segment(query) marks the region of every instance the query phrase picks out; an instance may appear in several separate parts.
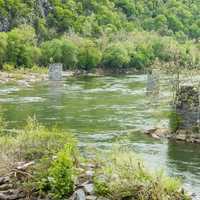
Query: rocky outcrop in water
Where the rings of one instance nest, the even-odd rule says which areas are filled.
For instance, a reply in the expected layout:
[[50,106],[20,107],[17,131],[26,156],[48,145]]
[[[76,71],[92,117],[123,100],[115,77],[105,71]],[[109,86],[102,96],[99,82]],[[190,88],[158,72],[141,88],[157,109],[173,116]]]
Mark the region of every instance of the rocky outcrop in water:
[[179,118],[177,129],[190,129],[196,126],[198,126],[199,114],[199,94],[197,90],[195,90],[193,86],[182,86],[177,93],[177,100],[175,103],[175,111],[177,115]]

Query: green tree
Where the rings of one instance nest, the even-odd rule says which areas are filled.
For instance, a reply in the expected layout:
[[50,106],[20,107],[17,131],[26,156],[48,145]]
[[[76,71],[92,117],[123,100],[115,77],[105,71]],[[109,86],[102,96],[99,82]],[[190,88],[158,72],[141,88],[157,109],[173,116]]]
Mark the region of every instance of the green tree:
[[1,68],[4,62],[6,57],[7,47],[7,34],[2,32],[0,32],[0,68]]
[[101,58],[101,53],[92,41],[91,41],[85,40],[87,41],[83,41],[80,47],[78,58],[78,68],[85,70],[89,70],[93,68],[97,67],[100,62]]
[[78,62],[78,49],[77,47],[72,41],[68,40],[63,40],[62,49],[62,61],[64,65],[64,68],[67,69],[74,69],[76,66]]
[[57,39],[53,39],[53,40],[42,43],[41,47],[42,55],[42,63],[47,66],[49,63],[56,62],[62,62],[63,55],[62,50],[63,42],[61,40]]
[[104,66],[108,68],[122,68],[128,66],[130,59],[128,52],[124,46],[120,44],[113,44],[104,51],[103,56],[103,62],[102,60],[103,66]]
[[36,48],[36,37],[34,29],[32,27],[23,25],[24,26],[21,26],[12,30],[12,31],[8,33],[8,40],[7,57],[7,61],[17,66],[31,67],[36,61],[37,63],[38,56],[33,54],[40,51]]

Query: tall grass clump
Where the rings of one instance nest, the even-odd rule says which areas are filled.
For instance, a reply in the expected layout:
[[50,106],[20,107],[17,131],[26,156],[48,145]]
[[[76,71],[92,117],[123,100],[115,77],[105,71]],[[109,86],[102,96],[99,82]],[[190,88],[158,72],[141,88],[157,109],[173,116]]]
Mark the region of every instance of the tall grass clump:
[[76,142],[72,135],[59,130],[55,128],[50,130],[41,125],[34,119],[30,118],[25,128],[18,134],[14,137],[4,135],[0,137],[0,176],[7,174],[12,172],[19,163],[28,163],[34,161],[34,163],[28,170],[26,175],[18,180],[13,181],[21,187],[27,192],[34,191],[44,195],[48,193],[51,195],[52,199],[61,199],[69,195],[73,192],[73,188],[75,175],[75,169],[77,157]]
[[173,178],[167,177],[163,172],[159,172],[153,173],[146,169],[143,163],[134,153],[130,151],[118,150],[114,149],[107,158],[103,160],[101,159],[100,165],[100,169],[96,171],[95,185],[96,191],[98,195],[106,197],[110,199],[117,200],[125,199],[146,200],[165,200],[176,200],[180,199],[185,200],[190,198],[181,191],[181,184],[180,180]]

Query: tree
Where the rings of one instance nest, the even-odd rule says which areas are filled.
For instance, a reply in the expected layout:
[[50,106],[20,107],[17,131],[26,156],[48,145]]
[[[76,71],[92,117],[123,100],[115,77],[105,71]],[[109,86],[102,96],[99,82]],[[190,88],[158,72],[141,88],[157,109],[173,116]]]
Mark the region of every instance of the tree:
[[93,68],[97,67],[100,62],[101,58],[101,52],[97,48],[93,42],[89,40],[84,40],[80,47],[79,55],[78,56],[78,68],[85,70],[89,70]]
[[62,52],[62,48],[63,42],[61,40],[57,39],[53,39],[53,40],[42,43],[41,47],[42,55],[42,63],[47,66],[49,63],[54,62],[62,62],[63,55]]
[[130,58],[126,49],[122,44],[113,44],[104,51],[103,56],[103,62],[102,60],[103,66],[110,68],[121,68],[125,67],[129,64]]
[[19,67],[19,66],[30,67],[33,65],[38,58],[38,57],[33,55],[36,49],[36,37],[35,32],[33,28],[29,26],[27,26],[23,25],[19,27],[14,29],[10,32],[8,34],[8,40],[7,57],[7,61]]
[[0,66],[1,68],[4,62],[6,57],[7,47],[7,34],[2,32],[0,32]]
[[78,60],[78,49],[77,47],[72,41],[68,40],[62,40],[63,44],[62,45],[62,61],[64,65],[64,68],[67,69],[74,69],[76,67]]

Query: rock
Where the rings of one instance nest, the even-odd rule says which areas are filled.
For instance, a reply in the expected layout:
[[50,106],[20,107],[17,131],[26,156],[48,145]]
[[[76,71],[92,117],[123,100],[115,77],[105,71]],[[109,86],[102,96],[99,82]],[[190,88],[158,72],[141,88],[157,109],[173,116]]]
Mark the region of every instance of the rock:
[[86,172],[86,176],[90,178],[92,178],[94,175],[94,171],[92,171],[92,168],[91,170],[87,170]]
[[29,83],[27,81],[23,80],[18,80],[17,83],[21,86],[26,87],[30,87]]
[[94,194],[94,186],[91,182],[91,184],[87,184],[83,185],[83,188],[86,194]]
[[186,135],[184,134],[178,134],[177,136],[176,134],[176,139],[182,141],[186,141]]
[[4,184],[8,182],[9,182],[9,177],[0,177],[0,185]]
[[96,166],[94,164],[90,163],[86,166],[89,168],[95,168]]
[[0,185],[0,191],[11,189],[13,186],[12,184],[2,184],[4,185]]
[[160,139],[160,138],[157,134],[153,133],[150,135],[155,139]]
[[110,200],[108,198],[102,197],[98,197],[97,200]]
[[78,189],[78,190],[74,192],[73,197],[72,199],[75,200],[86,200],[86,196],[84,190],[82,189]]
[[93,195],[88,195],[86,198],[86,200],[97,200],[97,197]]

